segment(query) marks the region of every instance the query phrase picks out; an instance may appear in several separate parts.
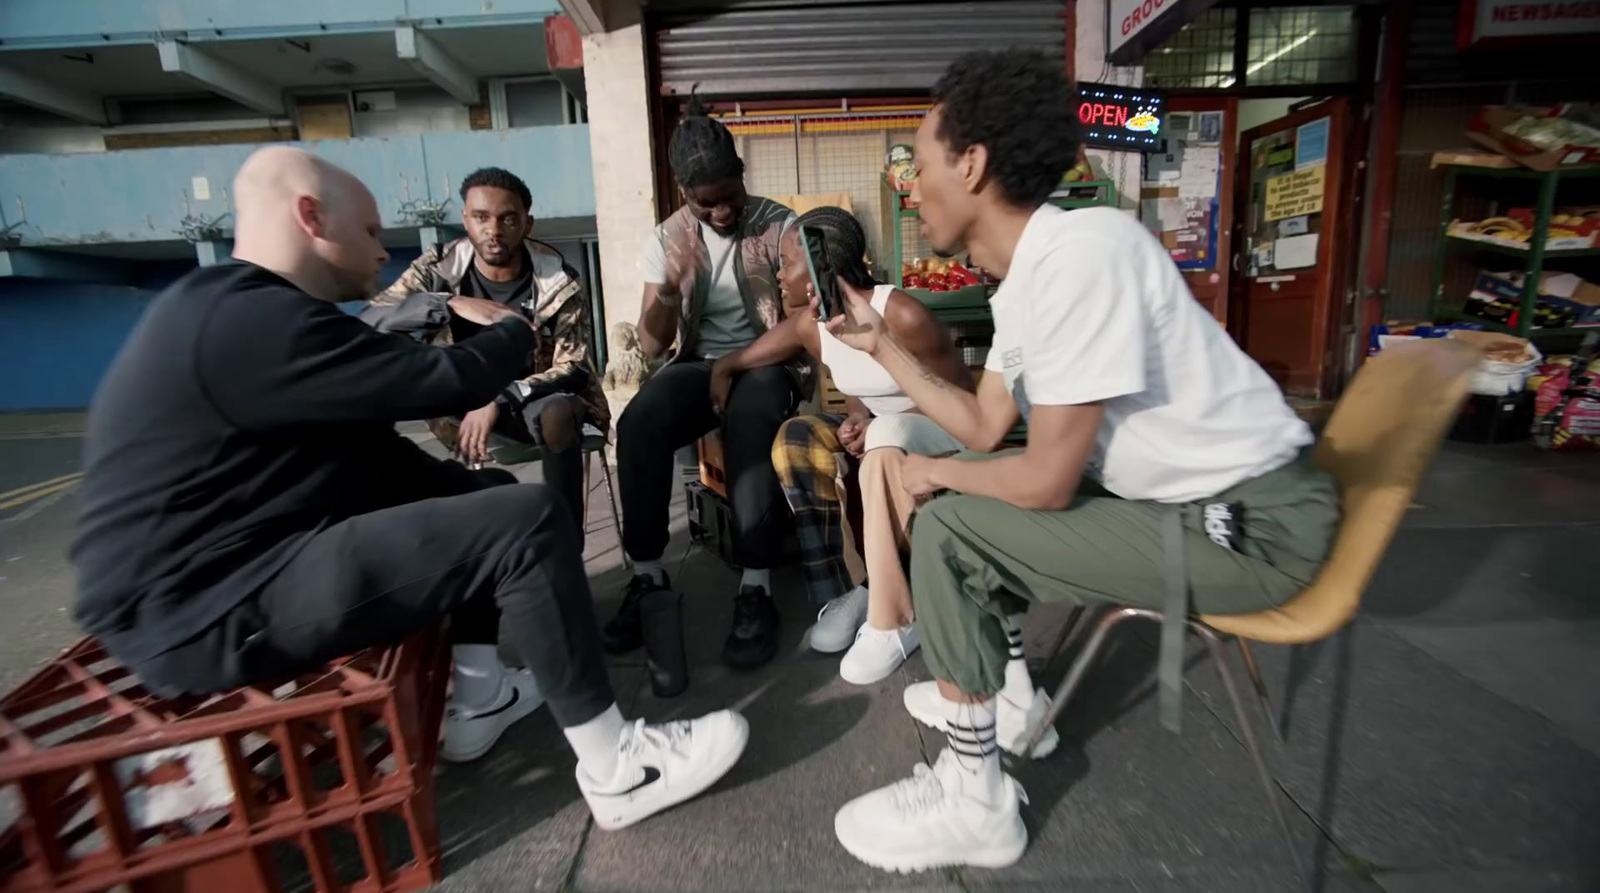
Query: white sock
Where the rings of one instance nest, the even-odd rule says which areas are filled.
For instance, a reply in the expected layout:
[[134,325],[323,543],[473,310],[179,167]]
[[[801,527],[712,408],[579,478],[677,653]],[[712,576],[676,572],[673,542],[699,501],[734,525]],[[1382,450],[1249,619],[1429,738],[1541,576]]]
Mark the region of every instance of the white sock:
[[741,589],[752,586],[759,587],[771,595],[770,569],[755,569],[745,568],[742,572],[740,585]]
[[633,574],[650,577],[657,585],[664,585],[666,581],[666,571],[664,565],[660,560],[648,561],[634,560]]
[[603,785],[611,780],[616,774],[621,735],[626,725],[617,704],[613,703],[609,708],[590,720],[580,725],[564,729],[564,733],[579,761],[579,767],[590,779]]
[[1003,625],[1007,632],[1009,653],[1005,673],[1005,683],[1001,695],[1009,701],[1025,708],[1032,703],[1033,687],[1031,677],[1025,662],[1021,628],[1022,614],[1007,615]]
[[998,753],[995,720],[996,701],[990,698],[978,703],[964,703],[942,700],[947,729],[946,734],[948,745],[957,757],[956,763],[963,770],[961,780],[962,794],[992,805],[997,804],[1003,799],[1005,780]]
[[485,644],[461,644],[452,647],[453,666],[454,700],[464,707],[475,708],[490,706],[499,695],[503,681],[504,669],[499,659],[496,646]]

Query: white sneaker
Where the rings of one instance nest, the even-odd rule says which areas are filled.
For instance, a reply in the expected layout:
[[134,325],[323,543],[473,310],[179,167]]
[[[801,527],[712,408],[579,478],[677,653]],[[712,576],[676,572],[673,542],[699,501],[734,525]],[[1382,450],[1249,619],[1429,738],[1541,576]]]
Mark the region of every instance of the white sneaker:
[[841,661],[840,674],[845,681],[858,685],[872,684],[887,677],[907,659],[920,645],[920,635],[914,623],[884,631],[863,623],[858,632],[854,643]]
[[619,759],[615,777],[603,783],[591,779],[580,764],[576,773],[579,787],[588,802],[597,825],[608,831],[623,828],[702,793],[729,771],[738,760],[748,741],[748,723],[739,713],[725,709],[694,720],[647,726],[641,719],[625,729],[619,743]]
[[438,756],[449,762],[466,762],[477,759],[489,751],[508,727],[538,709],[545,702],[531,674],[527,669],[513,671],[507,669],[498,696],[486,707],[468,708],[452,703],[447,703],[442,724],[442,742]]
[[868,607],[868,589],[864,586],[857,586],[848,592],[829,601],[820,611],[810,634],[810,644],[813,650],[823,653],[836,653],[849,648],[866,619]]
[[[1003,690],[996,696],[996,734],[999,747],[1014,755],[1021,756],[1031,730],[1041,721],[1050,708],[1050,699],[1044,692],[1035,689],[1025,698],[1016,697],[1016,693]],[[903,704],[913,718],[939,731],[947,731],[942,709],[943,697],[939,694],[936,681],[909,684],[903,692]],[[1036,759],[1046,757],[1056,749],[1060,741],[1058,732],[1053,726],[1047,728],[1031,756]]]
[[846,850],[865,863],[886,870],[910,872],[957,865],[998,868],[1016,863],[1026,848],[1028,834],[1019,812],[1026,795],[1010,776],[1002,776],[999,795],[994,805],[963,792],[963,776],[968,774],[953,751],[946,748],[932,768],[917,763],[912,776],[852,800],[839,810],[835,819],[836,835]]

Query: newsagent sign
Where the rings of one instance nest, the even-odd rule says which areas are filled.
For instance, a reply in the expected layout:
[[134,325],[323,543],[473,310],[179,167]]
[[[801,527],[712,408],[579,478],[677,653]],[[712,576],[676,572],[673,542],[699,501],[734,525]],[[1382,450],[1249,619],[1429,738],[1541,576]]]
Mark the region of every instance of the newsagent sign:
[[1534,2],[1523,0],[1464,0],[1460,8],[1458,24],[1458,46],[1463,49],[1478,43],[1560,37],[1569,38],[1600,34],[1600,0],[1585,0]]
[[1148,51],[1174,33],[1214,4],[1215,0],[1108,0],[1106,55],[1109,61],[1118,65],[1136,65]]

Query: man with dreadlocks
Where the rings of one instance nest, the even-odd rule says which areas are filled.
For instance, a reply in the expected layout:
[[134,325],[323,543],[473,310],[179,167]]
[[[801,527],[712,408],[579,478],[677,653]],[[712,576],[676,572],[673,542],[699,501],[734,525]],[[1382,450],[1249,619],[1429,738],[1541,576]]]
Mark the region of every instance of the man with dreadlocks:
[[778,614],[772,602],[769,574],[779,543],[785,505],[769,455],[774,436],[812,384],[814,368],[808,357],[742,372],[733,382],[720,416],[711,398],[712,361],[751,343],[785,316],[778,280],[780,235],[794,214],[776,202],[747,194],[733,136],[692,98],[689,111],[670,140],[670,159],[685,205],[659,226],[647,242],[640,264],[645,284],[638,330],[645,353],[660,357],[677,340],[674,357],[632,399],[618,422],[618,461],[624,520],[624,546],[636,569],[618,613],[604,628],[607,647],[617,653],[647,646],[655,691],[667,697],[687,687],[680,635],[680,594],[673,592],[661,559],[669,539],[668,520],[675,452],[720,425],[731,501],[737,525],[737,562],[744,568],[731,629],[724,646],[724,662],[741,669],[763,665],[776,655]]

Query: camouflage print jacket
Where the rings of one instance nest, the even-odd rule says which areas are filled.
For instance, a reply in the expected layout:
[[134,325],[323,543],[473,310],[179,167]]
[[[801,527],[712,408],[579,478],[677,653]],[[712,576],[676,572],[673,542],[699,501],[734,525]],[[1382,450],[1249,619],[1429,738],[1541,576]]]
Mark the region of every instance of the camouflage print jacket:
[[[503,401],[517,407],[554,391],[578,395],[587,407],[586,420],[604,432],[609,430],[610,410],[588,352],[592,328],[589,303],[576,273],[553,248],[529,238],[524,244],[533,264],[534,300],[521,309],[534,324],[538,340],[522,381],[528,388],[508,387]],[[436,346],[452,344],[447,301],[457,293],[475,255],[469,239],[462,238],[424,252],[398,280],[378,294],[360,316],[379,330],[417,334]],[[437,420],[430,420],[430,427],[438,431]]]

